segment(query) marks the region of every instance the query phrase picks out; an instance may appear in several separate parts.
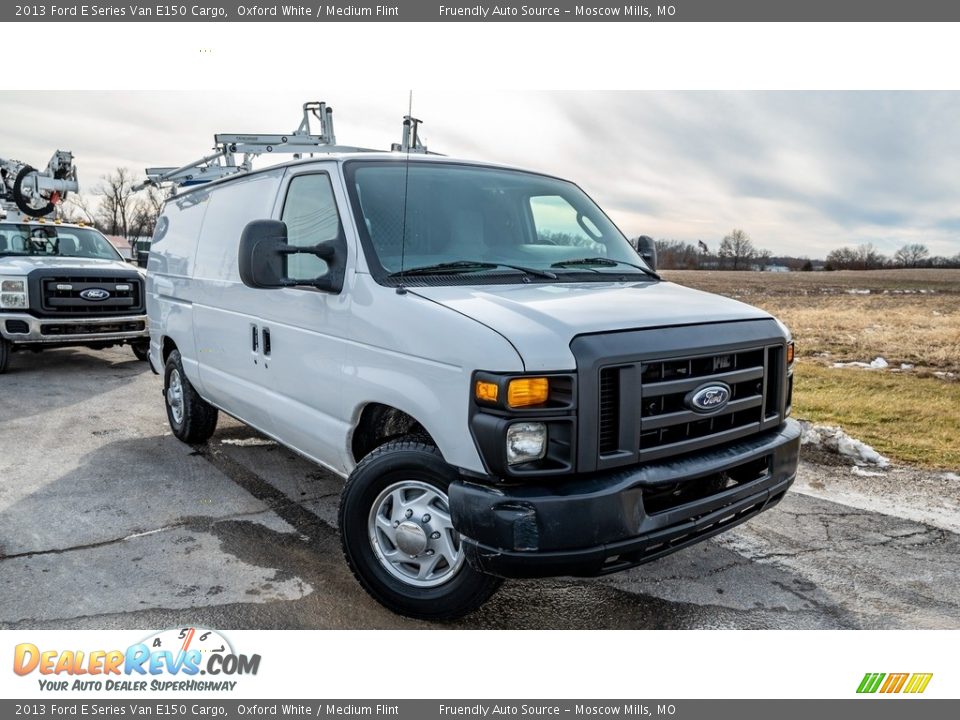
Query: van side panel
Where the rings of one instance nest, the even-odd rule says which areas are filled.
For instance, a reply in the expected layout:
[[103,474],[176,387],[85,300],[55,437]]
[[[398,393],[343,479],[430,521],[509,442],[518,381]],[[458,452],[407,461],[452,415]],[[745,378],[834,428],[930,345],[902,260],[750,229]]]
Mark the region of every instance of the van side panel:
[[171,338],[181,352],[184,369],[190,381],[202,392],[197,366],[193,327],[191,281],[196,243],[203,224],[209,194],[200,191],[168,201],[157,223],[148,259],[147,290],[146,298],[151,340],[151,357],[154,367],[162,371],[163,363],[161,343],[164,336]]
[[203,398],[266,432],[271,432],[269,395],[264,386],[262,358],[253,340],[256,327],[259,334],[261,305],[269,299],[263,292],[246,287],[239,279],[238,252],[240,236],[248,221],[270,218],[283,170],[255,173],[212,189],[197,245],[190,292],[193,302],[193,330]]

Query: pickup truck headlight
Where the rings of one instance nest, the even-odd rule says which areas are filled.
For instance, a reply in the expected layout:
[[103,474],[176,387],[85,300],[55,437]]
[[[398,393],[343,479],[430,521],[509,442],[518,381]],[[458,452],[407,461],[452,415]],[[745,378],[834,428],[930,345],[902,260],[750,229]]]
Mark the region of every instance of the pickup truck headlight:
[[521,422],[512,424],[507,428],[506,437],[506,452],[508,465],[513,465],[540,460],[545,456],[547,445],[547,428],[545,424],[540,422]]
[[26,283],[24,279],[0,278],[0,308],[7,309],[26,309],[28,305],[27,300],[26,287]]

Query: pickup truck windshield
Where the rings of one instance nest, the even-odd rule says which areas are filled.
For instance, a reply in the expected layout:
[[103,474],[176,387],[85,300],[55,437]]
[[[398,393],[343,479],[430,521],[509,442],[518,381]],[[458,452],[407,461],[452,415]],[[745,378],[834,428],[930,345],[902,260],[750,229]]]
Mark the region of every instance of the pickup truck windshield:
[[53,256],[123,260],[117,250],[97,231],[90,229],[51,225],[36,225],[4,223],[0,225],[0,256]]
[[456,275],[485,281],[516,282],[519,273],[531,280],[610,280],[611,276],[646,276],[652,274],[626,238],[584,192],[570,182],[530,173],[450,163],[399,161],[358,161],[347,163],[346,174],[357,220],[374,275],[395,278],[421,277],[436,274],[433,284]]

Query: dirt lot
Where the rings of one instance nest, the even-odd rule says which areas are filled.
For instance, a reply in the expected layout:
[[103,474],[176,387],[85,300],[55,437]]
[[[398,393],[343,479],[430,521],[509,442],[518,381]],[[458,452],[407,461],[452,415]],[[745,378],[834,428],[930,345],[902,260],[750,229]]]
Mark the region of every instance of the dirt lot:
[[[795,390],[795,414],[811,421],[841,426],[896,460],[950,470],[960,469],[960,328],[960,270],[923,270],[797,273],[666,271],[663,275],[674,282],[725,295],[760,306],[785,321],[795,336],[800,360]],[[850,363],[869,363],[881,357],[888,367],[878,370],[835,366]]]
[[[16,357],[0,385],[0,628],[158,628],[194,624],[220,628],[381,628],[426,626],[391,615],[369,599],[353,580],[341,557],[335,528],[340,481],[227,418],[207,446],[185,446],[170,435],[163,410],[160,381],[126,349],[98,353],[65,350]],[[509,582],[482,611],[447,627],[496,628],[960,628],[960,586],[956,581],[960,536],[957,477],[900,467],[879,477],[852,475],[847,464],[807,455],[794,491],[776,508],[727,533],[649,565],[603,579]]]

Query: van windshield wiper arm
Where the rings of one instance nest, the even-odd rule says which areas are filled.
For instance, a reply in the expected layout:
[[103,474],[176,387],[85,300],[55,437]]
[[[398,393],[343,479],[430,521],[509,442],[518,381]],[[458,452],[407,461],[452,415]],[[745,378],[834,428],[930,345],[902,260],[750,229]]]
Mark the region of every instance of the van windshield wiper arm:
[[550,271],[507,263],[466,260],[458,260],[410,268],[390,273],[387,277],[398,277],[437,274],[451,274],[477,271],[501,267],[513,269],[526,274],[549,279],[557,279],[557,275]]
[[599,256],[594,256],[575,259],[565,260],[553,263],[550,267],[561,268],[579,266],[605,266],[612,267],[620,265],[625,265],[636,269],[658,280],[662,279],[658,274],[640,265],[620,260]]

